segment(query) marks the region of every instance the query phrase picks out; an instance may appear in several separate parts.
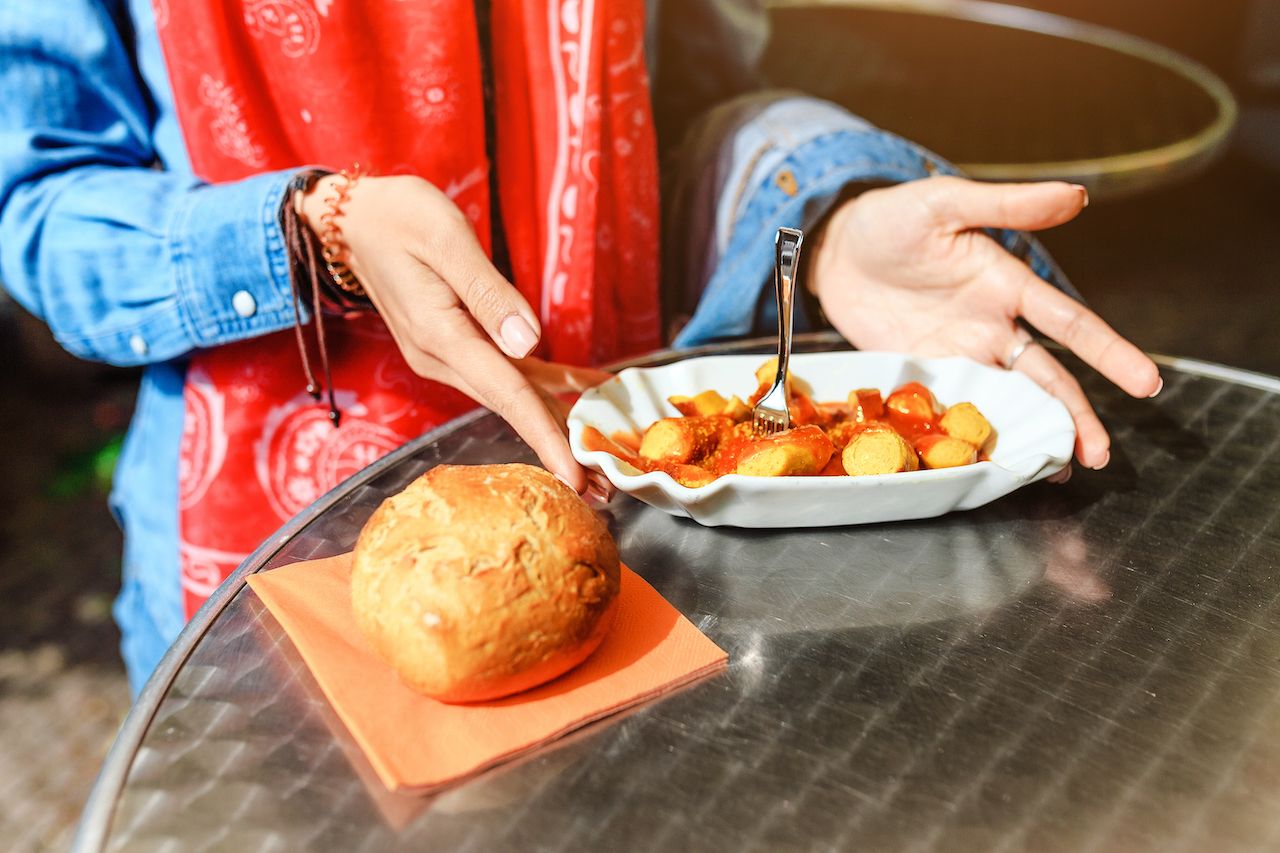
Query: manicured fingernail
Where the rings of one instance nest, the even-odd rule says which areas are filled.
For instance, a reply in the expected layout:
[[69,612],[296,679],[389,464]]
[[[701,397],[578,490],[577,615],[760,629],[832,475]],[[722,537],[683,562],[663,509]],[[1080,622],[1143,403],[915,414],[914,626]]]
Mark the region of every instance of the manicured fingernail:
[[511,314],[502,321],[499,331],[508,354],[515,358],[523,358],[531,353],[537,344],[538,339],[532,328],[526,320],[518,314]]
[[1100,470],[1106,467],[1109,463],[1111,455],[1108,449],[1105,453],[1102,460],[1097,464],[1090,467],[1094,470]]
[[572,491],[580,495],[583,493],[576,488],[567,480],[563,477],[558,474],[553,475],[567,487]]
[[1087,207],[1089,204],[1089,197],[1087,188],[1082,185],[1076,184],[1071,185],[1082,195],[1082,207]]
[[1163,377],[1160,377],[1158,383],[1157,387],[1153,393],[1148,397],[1153,398],[1160,394],[1164,386],[1164,382]]
[[588,475],[589,483],[589,487],[593,487],[598,490],[602,498],[606,502],[612,498],[616,491],[611,482],[602,474],[598,472],[590,472]]

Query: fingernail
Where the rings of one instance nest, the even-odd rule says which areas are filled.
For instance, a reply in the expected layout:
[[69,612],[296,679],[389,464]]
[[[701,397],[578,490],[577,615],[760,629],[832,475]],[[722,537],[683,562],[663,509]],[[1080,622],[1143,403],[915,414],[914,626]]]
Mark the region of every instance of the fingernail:
[[1163,377],[1160,377],[1158,383],[1157,387],[1153,393],[1148,398],[1153,398],[1160,394],[1164,386],[1164,382]]
[[586,493],[586,495],[595,501],[602,504],[608,504],[609,498],[607,491],[596,484],[589,482]]
[[583,493],[576,488],[567,480],[563,477],[558,474],[553,475],[567,487],[572,491],[577,494],[581,495]]
[[511,314],[502,321],[499,332],[508,354],[515,358],[523,358],[531,353],[537,344],[538,339],[532,328],[526,320],[518,314]]
[[1109,464],[1111,453],[1107,450],[1104,455],[1101,462],[1091,467],[1094,470],[1100,470],[1104,468]]
[[1049,482],[1057,484],[1064,484],[1070,480],[1072,473],[1072,465],[1068,464],[1067,466],[1047,478]]
[[1082,196],[1082,207],[1087,207],[1089,204],[1089,197],[1087,188],[1079,184],[1071,184]]
[[612,498],[615,493],[614,487],[602,473],[591,471],[588,475],[588,488],[596,490],[601,496],[603,501],[607,502]]

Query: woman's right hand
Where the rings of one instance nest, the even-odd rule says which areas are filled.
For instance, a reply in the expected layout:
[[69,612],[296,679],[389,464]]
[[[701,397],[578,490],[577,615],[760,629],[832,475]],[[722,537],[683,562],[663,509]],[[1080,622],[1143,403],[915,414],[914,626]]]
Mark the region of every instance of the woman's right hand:
[[[425,180],[412,176],[363,177],[352,186],[337,223],[348,251],[347,262],[379,312],[410,368],[418,375],[455,387],[507,420],[537,454],[547,469],[581,494],[589,488],[588,472],[573,459],[563,428],[563,418],[549,407],[547,395],[585,388],[608,377],[600,371],[549,365],[534,358],[521,363],[536,347],[541,333],[537,316],[517,289],[496,270],[482,249],[469,221],[445,194]],[[341,178],[333,175],[320,179],[301,200],[303,216],[318,234],[328,198]],[[593,491],[603,490],[593,479]]]

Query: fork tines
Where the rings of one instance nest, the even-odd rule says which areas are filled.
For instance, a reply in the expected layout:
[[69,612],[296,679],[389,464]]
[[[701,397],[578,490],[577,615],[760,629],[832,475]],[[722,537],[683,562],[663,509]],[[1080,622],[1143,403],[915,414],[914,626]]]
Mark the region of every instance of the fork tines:
[[754,414],[753,429],[757,434],[774,435],[787,429],[787,422],[779,413],[761,411],[757,410]]

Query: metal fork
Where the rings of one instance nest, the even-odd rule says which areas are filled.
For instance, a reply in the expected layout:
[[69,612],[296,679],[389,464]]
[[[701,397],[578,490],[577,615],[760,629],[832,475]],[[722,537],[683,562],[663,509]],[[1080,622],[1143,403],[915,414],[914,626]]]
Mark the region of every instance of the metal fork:
[[796,285],[796,272],[799,264],[803,233],[797,229],[780,228],[775,239],[776,258],[775,265],[775,286],[777,305],[779,337],[777,371],[774,386],[753,408],[753,425],[756,432],[765,435],[771,435],[790,428],[788,377],[788,369],[792,340],[793,303]]

